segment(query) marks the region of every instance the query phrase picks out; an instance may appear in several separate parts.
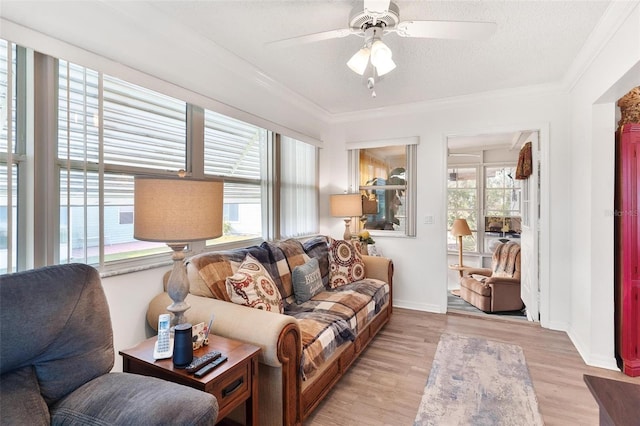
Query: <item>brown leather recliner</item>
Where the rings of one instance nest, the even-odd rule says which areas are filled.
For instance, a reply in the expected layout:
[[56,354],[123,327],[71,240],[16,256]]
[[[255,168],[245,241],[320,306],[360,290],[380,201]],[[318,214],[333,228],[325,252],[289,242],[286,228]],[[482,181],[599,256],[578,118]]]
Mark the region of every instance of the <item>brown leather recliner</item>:
[[491,269],[485,268],[465,268],[464,273],[460,280],[461,287],[460,292],[461,298],[484,312],[495,312],[521,310],[524,305],[520,296],[521,286],[520,282],[521,276],[520,245],[512,242],[498,244],[493,254]]

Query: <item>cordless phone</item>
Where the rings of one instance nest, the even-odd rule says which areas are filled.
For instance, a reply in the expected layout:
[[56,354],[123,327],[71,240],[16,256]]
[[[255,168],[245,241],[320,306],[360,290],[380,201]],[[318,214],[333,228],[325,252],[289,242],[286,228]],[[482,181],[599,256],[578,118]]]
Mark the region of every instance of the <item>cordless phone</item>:
[[173,355],[173,339],[170,338],[170,314],[160,314],[158,321],[158,335],[157,340],[155,343],[153,356],[155,360],[169,358]]

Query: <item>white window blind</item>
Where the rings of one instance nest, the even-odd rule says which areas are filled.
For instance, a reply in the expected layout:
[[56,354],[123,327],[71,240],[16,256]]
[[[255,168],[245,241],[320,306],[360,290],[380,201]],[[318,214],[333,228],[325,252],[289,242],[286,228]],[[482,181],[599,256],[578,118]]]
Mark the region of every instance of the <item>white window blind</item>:
[[109,76],[104,75],[104,160],[105,164],[114,164],[165,170],[179,170],[185,168],[186,148],[186,102],[170,97]]
[[17,216],[18,170],[19,164],[17,155],[16,134],[16,45],[0,39],[0,273],[6,273],[16,271],[17,265]]
[[261,180],[261,163],[267,136],[267,130],[223,115],[209,110],[205,110],[205,120],[204,139],[205,143],[204,166],[205,174],[223,177],[231,177]]
[[16,50],[15,45],[0,39],[0,152],[4,153],[15,152],[15,104],[16,100],[15,85]]
[[284,136],[281,139],[281,176],[280,199],[280,232],[282,238],[287,238],[308,235],[318,232],[318,196],[317,173],[317,148],[312,145]]
[[268,135],[267,130],[209,110],[205,110],[204,137],[204,171],[206,175],[224,178],[224,238],[207,242],[217,243],[262,237],[262,210],[264,173],[266,161],[265,155]]
[[147,168],[161,170],[177,170],[185,168],[186,156],[185,140],[186,136],[186,103],[181,101],[109,76],[103,76],[103,91],[99,93],[99,76],[98,72],[60,60],[59,73],[59,158],[98,164],[99,160],[99,97],[103,98],[103,164]]
[[107,262],[146,255],[167,249],[161,244],[138,241],[133,238],[133,223],[121,223],[119,213],[122,208],[130,209],[133,205],[133,176],[140,173],[157,173],[186,169],[186,103],[181,101],[92,70],[60,60],[58,75],[58,163],[60,170],[60,262],[76,261],[102,265]]

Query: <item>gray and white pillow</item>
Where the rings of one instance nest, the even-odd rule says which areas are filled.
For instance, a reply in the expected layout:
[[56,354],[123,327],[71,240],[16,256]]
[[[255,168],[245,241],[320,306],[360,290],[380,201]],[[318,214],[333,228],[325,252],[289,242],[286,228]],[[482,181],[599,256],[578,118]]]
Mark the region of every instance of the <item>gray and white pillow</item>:
[[323,284],[318,261],[316,258],[312,258],[304,264],[294,268],[292,272],[292,282],[296,303],[299,304],[304,303],[325,289]]

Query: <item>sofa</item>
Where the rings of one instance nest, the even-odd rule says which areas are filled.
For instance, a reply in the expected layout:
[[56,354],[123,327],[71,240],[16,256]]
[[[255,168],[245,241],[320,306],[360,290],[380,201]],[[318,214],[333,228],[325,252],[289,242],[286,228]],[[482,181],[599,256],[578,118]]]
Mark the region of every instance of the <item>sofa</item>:
[[155,425],[163,424],[188,425],[214,425],[219,411],[217,401],[212,395],[184,386],[154,378],[124,373],[110,373],[114,363],[113,339],[109,309],[98,272],[90,266],[82,264],[66,264],[47,267],[0,276],[0,423],[4,425],[47,425],[51,424],[80,425]]
[[[294,239],[263,243],[259,246],[199,254],[187,260],[186,265],[190,288],[186,301],[192,307],[184,313],[189,323],[208,322],[212,313],[216,316],[211,330],[214,334],[247,342],[262,347],[259,362],[259,420],[262,425],[299,425],[307,418],[390,318],[392,311],[392,290],[393,262],[387,258],[362,255],[352,243],[319,235],[302,242]],[[273,301],[269,283],[264,288],[265,302],[247,302],[244,290],[249,288],[235,285],[251,276],[242,272],[249,258],[252,270],[265,269],[280,293],[281,305]],[[165,313],[171,301],[165,290],[148,304],[147,323],[155,329],[159,314]],[[250,282],[250,287],[267,275],[260,272],[259,278]],[[310,293],[306,281],[314,283]]]

